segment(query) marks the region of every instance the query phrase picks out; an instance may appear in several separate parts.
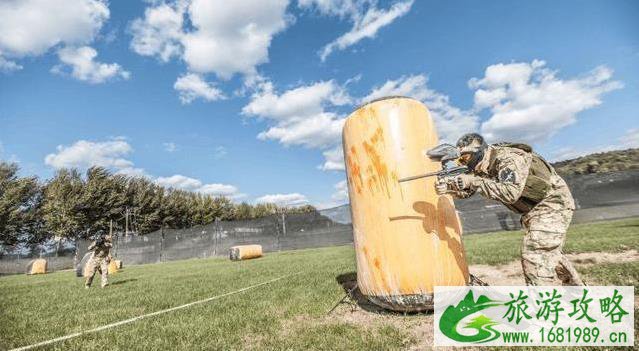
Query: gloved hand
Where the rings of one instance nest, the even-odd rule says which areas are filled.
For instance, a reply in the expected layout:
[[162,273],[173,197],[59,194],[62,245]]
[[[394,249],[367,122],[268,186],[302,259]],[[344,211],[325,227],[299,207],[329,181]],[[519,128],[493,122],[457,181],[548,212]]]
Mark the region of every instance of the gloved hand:
[[437,180],[435,184],[435,190],[437,195],[444,195],[450,192],[449,185],[448,187],[448,182],[444,179],[440,180]]
[[462,174],[450,179],[449,183],[451,188],[458,191],[462,191],[465,190],[470,189],[474,181],[477,177],[473,175],[469,174]]

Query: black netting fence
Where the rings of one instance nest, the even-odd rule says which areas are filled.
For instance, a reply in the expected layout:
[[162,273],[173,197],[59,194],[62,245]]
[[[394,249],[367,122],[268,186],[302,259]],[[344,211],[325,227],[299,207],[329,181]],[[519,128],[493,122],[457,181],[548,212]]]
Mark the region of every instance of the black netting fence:
[[[228,255],[229,249],[235,245],[260,244],[264,252],[268,252],[341,245],[352,243],[352,225],[338,223],[317,212],[301,214],[274,215],[256,219],[233,221],[216,221],[207,225],[183,229],[163,229],[144,235],[119,236],[114,238],[112,254],[127,265],[154,263],[168,261]],[[86,255],[90,240],[79,239],[63,250],[29,248],[4,248],[3,252],[14,252],[0,257],[0,274],[23,273],[32,259],[43,257],[50,262],[48,271],[70,269]]]
[[73,267],[76,258],[75,254],[77,245],[76,241],[63,239],[61,240],[49,240],[43,243],[35,244],[26,244],[22,243],[11,247],[0,247],[0,274],[26,273],[30,262],[38,258],[45,258],[47,261],[47,270],[52,271],[62,270]]

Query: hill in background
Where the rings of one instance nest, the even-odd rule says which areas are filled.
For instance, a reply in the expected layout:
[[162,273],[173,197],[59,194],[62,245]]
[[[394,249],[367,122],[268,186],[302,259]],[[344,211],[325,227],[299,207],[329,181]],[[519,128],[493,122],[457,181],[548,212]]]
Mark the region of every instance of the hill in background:
[[599,173],[603,173],[633,170],[639,169],[639,149],[635,148],[633,149],[621,150],[592,154],[573,159],[552,163],[556,171],[562,175],[573,175]]

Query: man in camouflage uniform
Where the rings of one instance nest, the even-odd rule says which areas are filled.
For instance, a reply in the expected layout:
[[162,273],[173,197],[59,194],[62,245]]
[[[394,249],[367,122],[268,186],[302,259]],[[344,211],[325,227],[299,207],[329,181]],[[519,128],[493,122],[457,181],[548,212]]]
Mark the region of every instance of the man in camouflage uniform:
[[552,166],[525,144],[503,143],[487,145],[480,134],[470,133],[461,137],[456,144],[460,154],[459,162],[469,167],[470,172],[454,177],[446,178],[436,184],[436,190],[439,195],[449,193],[458,198],[466,198],[478,192],[484,196],[500,202],[513,211],[522,214],[521,223],[525,231],[523,243],[521,250],[522,256],[521,261],[526,283],[530,285],[584,285],[578,274],[562,251],[567,229],[571,221],[575,207],[572,196],[566,183],[555,171]]
[[87,249],[92,252],[91,257],[87,263],[85,274],[86,275],[85,288],[88,289],[91,285],[96,271],[101,274],[101,287],[103,288],[108,285],[108,265],[111,259],[110,252],[112,245],[111,240],[111,236],[106,236],[99,234],[97,237]]

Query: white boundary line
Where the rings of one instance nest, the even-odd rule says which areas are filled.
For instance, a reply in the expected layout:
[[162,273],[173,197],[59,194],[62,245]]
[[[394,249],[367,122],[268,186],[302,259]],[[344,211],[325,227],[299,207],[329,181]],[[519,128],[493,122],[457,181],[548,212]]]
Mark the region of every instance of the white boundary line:
[[285,278],[300,274],[302,272],[295,273],[286,275],[264,282],[220,295],[215,296],[201,300],[170,308],[154,312],[113,323],[87,330],[78,332],[64,336],[48,340],[34,344],[12,349],[8,351],[20,351],[32,349],[38,347],[43,346],[77,337],[83,335],[101,331],[137,321],[146,318],[170,312],[189,307],[195,305],[204,303],[239,293],[265,285],[278,281]]

